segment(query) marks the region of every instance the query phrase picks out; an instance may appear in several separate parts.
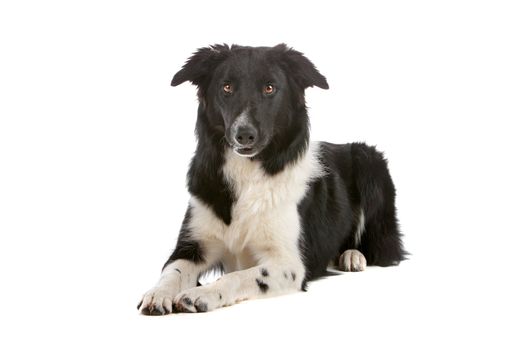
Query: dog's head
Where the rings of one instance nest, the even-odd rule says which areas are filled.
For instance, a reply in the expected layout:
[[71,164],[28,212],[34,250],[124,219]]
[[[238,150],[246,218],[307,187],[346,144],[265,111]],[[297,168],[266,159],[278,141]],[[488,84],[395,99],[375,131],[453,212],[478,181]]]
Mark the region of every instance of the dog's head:
[[328,84],[325,78],[303,54],[281,44],[274,47],[252,47],[217,45],[199,49],[173,78],[171,85],[176,86],[186,81],[197,85],[199,98],[205,109],[209,123],[216,130],[221,130],[226,140],[237,155],[248,157],[253,157],[263,150],[278,133],[293,127],[294,110],[304,106],[304,89],[313,85],[328,90]]

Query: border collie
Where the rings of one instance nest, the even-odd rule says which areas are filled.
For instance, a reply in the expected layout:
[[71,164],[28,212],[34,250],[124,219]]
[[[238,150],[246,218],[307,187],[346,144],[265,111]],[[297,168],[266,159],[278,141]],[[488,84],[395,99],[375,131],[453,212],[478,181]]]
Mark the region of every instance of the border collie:
[[[302,53],[281,44],[274,47],[256,47],[215,45],[197,50],[173,78],[172,87],[188,81],[197,86],[199,103],[196,127],[198,144],[186,178],[191,196],[174,251],[165,264],[159,282],[144,295],[137,308],[145,315],[162,315],[174,312],[206,312],[244,300],[305,290],[307,282],[326,274],[328,266],[333,263],[344,271],[363,271],[367,265],[388,266],[398,264],[405,256],[396,217],[395,190],[383,155],[374,148],[361,143],[338,145],[324,142],[314,143],[309,141],[309,123],[304,93],[306,88],[316,86],[327,90],[329,86],[325,78]],[[214,268],[224,273],[220,279],[207,285],[199,285],[199,277]]]

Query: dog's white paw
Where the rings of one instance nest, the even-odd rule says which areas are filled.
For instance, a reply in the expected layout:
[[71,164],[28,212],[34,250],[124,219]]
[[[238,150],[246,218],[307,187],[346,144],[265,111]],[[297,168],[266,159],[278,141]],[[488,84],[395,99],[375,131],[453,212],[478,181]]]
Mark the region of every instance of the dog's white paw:
[[174,309],[173,305],[178,291],[176,288],[171,288],[163,286],[155,287],[150,290],[143,296],[142,301],[138,304],[137,308],[145,315],[163,315],[170,314]]
[[362,253],[357,250],[351,249],[352,250],[347,250],[341,254],[339,261],[339,266],[341,270],[346,271],[355,271],[353,272],[363,271],[366,267],[367,262],[365,257]]
[[178,312],[188,312],[192,313],[197,312],[204,312],[211,311],[225,305],[223,294],[215,288],[211,288],[208,286],[200,286],[202,287],[197,287],[186,290],[177,295],[175,299],[174,306]]

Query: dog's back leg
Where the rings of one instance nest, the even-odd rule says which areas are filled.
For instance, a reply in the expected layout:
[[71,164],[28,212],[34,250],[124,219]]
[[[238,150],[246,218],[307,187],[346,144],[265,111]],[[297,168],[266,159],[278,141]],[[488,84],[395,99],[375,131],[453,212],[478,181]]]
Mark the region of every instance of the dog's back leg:
[[352,236],[350,248],[357,249],[362,252],[368,265],[388,266],[397,264],[405,258],[405,252],[403,248],[396,215],[395,200],[395,188],[387,167],[387,163],[382,154],[372,147],[359,143],[354,143],[351,148],[352,162],[352,176],[353,188],[357,193],[360,214],[356,216],[355,231]]

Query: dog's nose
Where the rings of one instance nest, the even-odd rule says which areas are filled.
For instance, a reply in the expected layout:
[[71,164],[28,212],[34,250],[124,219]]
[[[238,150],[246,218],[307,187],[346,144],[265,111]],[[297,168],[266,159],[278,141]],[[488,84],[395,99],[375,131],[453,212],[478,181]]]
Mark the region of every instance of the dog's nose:
[[254,127],[250,126],[242,126],[237,129],[235,136],[235,139],[240,145],[245,146],[249,146],[254,145],[257,139],[257,131]]

